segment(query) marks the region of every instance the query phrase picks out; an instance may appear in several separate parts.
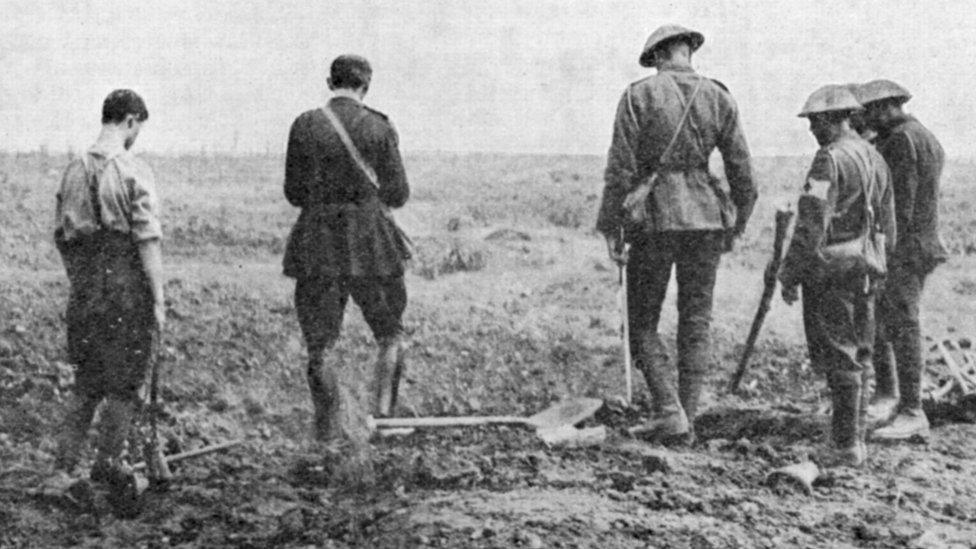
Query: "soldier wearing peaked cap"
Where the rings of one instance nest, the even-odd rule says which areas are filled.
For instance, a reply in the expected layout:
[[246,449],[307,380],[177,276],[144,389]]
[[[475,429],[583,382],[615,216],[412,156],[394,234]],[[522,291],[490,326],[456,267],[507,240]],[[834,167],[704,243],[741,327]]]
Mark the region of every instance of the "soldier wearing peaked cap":
[[[721,254],[728,249],[732,239],[743,231],[756,199],[749,152],[740,124],[736,102],[722,84],[697,74],[691,66],[691,55],[705,42],[702,33],[675,25],[661,26],[650,35],[639,57],[639,65],[657,68],[657,73],[634,83],[625,90],[618,104],[605,175],[605,185],[596,228],[606,237],[610,259],[625,266],[628,283],[628,312],[631,351],[653,397],[653,415],[633,432],[637,435],[659,441],[689,442],[694,438],[693,429],[704,373],[711,364],[709,325],[711,320],[713,290]],[[679,316],[677,377],[658,331],[660,313],[673,265],[676,269]],[[716,148],[723,156],[728,184],[708,172],[708,158]]]
[[908,90],[889,80],[875,80],[858,87],[858,99],[866,108],[866,121],[878,135],[877,146],[891,170],[898,235],[898,244],[889,260],[889,274],[879,304],[879,321],[874,359],[877,376],[877,395],[869,411],[869,420],[880,424],[891,423],[873,432],[872,438],[882,440],[902,440],[928,434],[929,424],[921,407],[920,379],[923,366],[919,322],[919,303],[926,276],[940,263],[946,260],[947,253],[938,233],[938,209],[939,181],[944,163],[943,149],[935,136],[916,119],[903,111],[902,105],[912,97]]
[[363,419],[352,401],[341,397],[336,356],[327,356],[338,340],[345,307],[350,297],[359,306],[379,346],[371,392],[372,414],[379,416],[390,415],[396,400],[398,380],[403,366],[402,319],[407,297],[403,276],[404,264],[410,253],[388,210],[405,205],[410,191],[398,147],[398,137],[388,118],[364,105],[362,100],[370,86],[372,70],[365,58],[345,54],[332,61],[328,83],[335,96],[323,107],[310,110],[297,117],[290,130],[286,159],[284,193],[288,201],[302,210],[290,235],[284,258],[284,274],[296,279],[295,298],[296,310],[308,352],[307,376],[315,412],[315,433],[321,441],[343,437],[359,443],[365,440],[365,426],[356,421]]
[[[799,116],[808,118],[811,132],[820,146],[809,171],[799,200],[796,226],[779,274],[784,300],[791,305],[798,297],[797,286],[802,286],[804,326],[810,359],[814,369],[826,376],[833,403],[831,435],[832,445],[823,455],[824,465],[860,466],[865,457],[865,423],[871,376],[871,350],[873,345],[875,286],[884,273],[883,256],[895,244],[894,205],[888,168],[880,154],[851,128],[850,115],[862,107],[845,86],[831,85],[819,89],[810,96]],[[865,238],[875,253],[863,255]]]

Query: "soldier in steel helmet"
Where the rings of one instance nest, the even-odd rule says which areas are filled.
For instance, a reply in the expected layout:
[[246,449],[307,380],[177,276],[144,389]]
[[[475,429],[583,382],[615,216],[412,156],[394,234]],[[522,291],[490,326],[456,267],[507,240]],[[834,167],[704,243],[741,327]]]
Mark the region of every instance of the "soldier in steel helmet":
[[891,170],[899,242],[889,260],[889,273],[879,303],[879,321],[874,359],[877,376],[877,392],[869,412],[869,421],[884,425],[872,433],[872,438],[880,440],[903,440],[916,436],[927,437],[930,427],[921,406],[920,381],[923,366],[919,322],[919,303],[926,276],[939,264],[946,260],[947,252],[938,234],[938,208],[939,182],[944,163],[944,152],[936,137],[914,117],[904,112],[903,105],[912,95],[898,84],[887,80],[875,80],[858,87],[858,100],[865,106],[867,123],[878,135],[877,146]]
[[[295,298],[296,310],[308,352],[307,376],[314,407],[314,431],[320,441],[343,437],[363,442],[365,426],[354,422],[363,418],[353,400],[343,399],[338,379],[338,357],[328,355],[338,341],[345,307],[350,297],[359,307],[379,346],[370,397],[373,415],[389,416],[395,403],[399,371],[403,367],[402,318],[407,298],[403,275],[408,252],[406,242],[388,212],[405,204],[410,191],[399,151],[397,133],[387,116],[362,104],[370,85],[373,70],[367,60],[357,55],[341,55],[331,63],[328,85],[335,95],[325,106],[302,113],[291,126],[287,149],[284,190],[288,202],[302,210],[289,237],[284,259],[284,274],[296,279]],[[340,414],[345,405],[351,422],[342,422]]]
[[[740,124],[737,105],[724,85],[694,72],[690,58],[705,40],[701,33],[673,24],[657,28],[649,37],[638,60],[642,66],[656,68],[658,72],[628,86],[618,104],[605,175],[605,186],[596,228],[605,236],[610,259],[626,267],[631,350],[650,390],[653,402],[653,413],[633,434],[661,442],[688,442],[694,439],[693,426],[705,371],[711,364],[709,325],[711,320],[713,292],[720,256],[745,227],[757,197],[748,147]],[[678,289],[678,358],[677,377],[658,331],[659,316],[674,265]],[[723,156],[727,183],[708,173],[708,158],[716,148]]]
[[832,445],[823,456],[827,465],[859,466],[865,458],[865,423],[871,376],[871,356],[874,332],[875,279],[869,275],[830,271],[832,266],[823,261],[821,251],[827,246],[857,239],[873,221],[884,235],[889,251],[895,242],[894,204],[887,165],[876,149],[858,135],[851,126],[851,113],[862,109],[853,94],[844,86],[828,85],[817,90],[810,96],[799,116],[808,118],[811,132],[820,146],[806,178],[798,204],[798,219],[779,274],[784,301],[791,304],[799,298],[798,286],[802,286],[803,317],[809,355],[814,368],[826,376],[833,403],[831,430]]

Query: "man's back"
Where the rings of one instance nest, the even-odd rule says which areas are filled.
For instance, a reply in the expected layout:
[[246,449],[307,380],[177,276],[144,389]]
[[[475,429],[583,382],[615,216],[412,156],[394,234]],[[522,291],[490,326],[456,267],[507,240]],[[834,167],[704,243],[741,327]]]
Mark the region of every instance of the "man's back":
[[894,246],[896,235],[893,214],[888,205],[892,195],[890,174],[884,159],[870,143],[857,136],[846,136],[820,149],[807,179],[825,179],[833,182],[835,195],[831,199],[832,216],[828,228],[827,243],[849,240],[861,234],[865,225],[864,212],[865,188],[870,194],[871,200],[870,204],[875,223],[880,226],[886,235],[889,247]]
[[285,195],[293,205],[303,207],[315,204],[361,203],[378,194],[379,200],[391,207],[401,207],[410,194],[398,147],[398,138],[392,125],[384,115],[350,98],[339,97],[329,101],[329,106],[340,120],[365,161],[377,172],[380,188],[376,190],[355,163],[321,108],[302,113],[294,122],[289,139],[286,169]]
[[939,184],[944,164],[944,152],[941,145],[932,133],[913,117],[906,116],[896,120],[879,141],[878,148],[891,169],[894,189],[898,230],[904,242],[897,249],[901,255],[909,256],[921,253],[926,256],[926,261],[938,262],[946,257],[947,253],[938,236],[938,206]]
[[[616,188],[628,191],[635,181],[657,172],[659,177],[652,194],[656,231],[733,229],[722,224],[721,200],[708,173],[708,157],[717,147],[722,154],[732,200],[739,210],[741,227],[751,212],[756,193],[752,178],[749,150],[740,126],[737,107],[731,95],[721,84],[698,74],[688,66],[663,64],[657,73],[630,85],[621,98],[605,175],[609,191]],[[605,202],[598,221],[598,229],[605,234],[612,232],[619,221],[618,212],[611,210],[620,206],[611,194]],[[688,100],[692,101],[688,115],[662,165],[659,161],[674,136]]]

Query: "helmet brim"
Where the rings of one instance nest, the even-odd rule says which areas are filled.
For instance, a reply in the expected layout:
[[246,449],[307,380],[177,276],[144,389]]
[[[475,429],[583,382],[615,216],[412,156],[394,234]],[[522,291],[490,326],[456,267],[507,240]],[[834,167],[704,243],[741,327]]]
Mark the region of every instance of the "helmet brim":
[[639,58],[639,65],[646,67],[654,67],[654,53],[668,44],[674,41],[683,39],[688,41],[692,52],[696,51],[701,47],[704,42],[704,35],[696,31],[689,31],[674,35],[658,42],[651,47],[644,50]]

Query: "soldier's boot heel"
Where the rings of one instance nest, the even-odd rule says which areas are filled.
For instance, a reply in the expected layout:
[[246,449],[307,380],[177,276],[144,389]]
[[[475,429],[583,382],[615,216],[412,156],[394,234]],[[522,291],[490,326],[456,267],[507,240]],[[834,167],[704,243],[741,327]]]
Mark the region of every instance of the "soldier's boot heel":
[[316,439],[325,442],[339,438],[341,430],[339,424],[340,400],[338,382],[338,377],[334,369],[323,365],[321,361],[310,361],[308,366],[307,377],[314,410],[313,431]]
[[383,337],[378,340],[379,348],[375,365],[373,385],[375,389],[373,407],[373,416],[378,417],[389,417],[392,413],[396,398],[397,389],[393,386],[399,381],[396,377],[401,345],[399,336]]
[[74,470],[80,460],[80,456],[86,442],[88,429],[91,425],[94,414],[98,404],[98,400],[79,396],[74,396],[69,407],[65,420],[58,435],[57,446],[55,453],[55,468],[70,473]]
[[858,372],[837,372],[832,375],[831,389],[833,405],[831,428],[832,447],[823,452],[821,457],[822,465],[829,467],[836,466],[859,467],[864,461],[864,448],[862,440],[862,381]]

